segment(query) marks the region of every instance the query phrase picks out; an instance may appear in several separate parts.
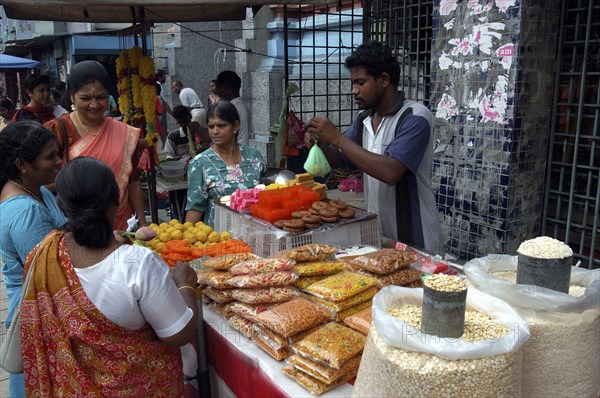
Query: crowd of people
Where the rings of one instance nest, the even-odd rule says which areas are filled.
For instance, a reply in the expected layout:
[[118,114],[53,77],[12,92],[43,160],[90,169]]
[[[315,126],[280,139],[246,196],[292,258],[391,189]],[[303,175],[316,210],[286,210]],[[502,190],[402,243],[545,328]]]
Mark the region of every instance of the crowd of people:
[[[120,235],[134,215],[138,228],[147,225],[138,164],[144,141],[142,131],[119,120],[117,104],[111,101],[110,90],[114,85],[103,65],[95,61],[81,61],[71,68],[66,85],[60,83],[52,87],[48,75],[29,74],[24,83],[29,103],[17,110],[9,98],[0,98],[0,188],[2,274],[9,298],[6,326],[13,322],[13,315],[22,298],[21,312],[29,319],[22,327],[25,374],[10,374],[10,396],[41,395],[71,396],[82,394],[142,396],[148,391],[180,391],[183,385],[181,353],[176,348],[190,342],[199,314],[195,298],[196,274],[187,263],[178,263],[171,271],[163,260],[149,249],[128,244]],[[368,42],[355,49],[345,63],[351,74],[352,96],[361,112],[348,129],[342,132],[326,117],[315,116],[308,122],[304,142],[307,148],[318,143],[332,166],[342,165],[362,171],[367,209],[379,215],[383,236],[424,249],[436,249],[440,241],[439,224],[431,182],[433,148],[432,115],[425,106],[407,98],[399,89],[400,67],[390,48],[378,42]],[[157,119],[163,150],[173,158],[189,158],[186,221],[214,224],[214,201],[239,189],[249,189],[264,181],[267,165],[260,152],[250,145],[250,113],[240,97],[241,79],[234,71],[222,71],[211,83],[205,106],[195,91],[178,80],[172,80],[171,89],[182,104],[171,107],[164,95],[165,71],[159,70],[155,74],[157,91]],[[168,133],[167,115],[173,117],[180,129]],[[35,276],[26,290],[21,283],[28,272]],[[134,354],[138,361],[128,360]]]

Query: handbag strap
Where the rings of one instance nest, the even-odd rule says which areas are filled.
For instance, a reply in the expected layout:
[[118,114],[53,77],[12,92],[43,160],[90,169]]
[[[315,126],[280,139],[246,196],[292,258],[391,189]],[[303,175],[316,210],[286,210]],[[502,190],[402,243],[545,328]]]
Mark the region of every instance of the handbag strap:
[[56,235],[56,231],[54,233],[47,235],[43,241],[38,245],[33,257],[31,261],[31,264],[28,270],[23,283],[22,288],[22,293],[20,301],[18,307],[20,307],[23,301],[30,283],[30,279],[34,269],[36,260],[41,247],[48,239]]

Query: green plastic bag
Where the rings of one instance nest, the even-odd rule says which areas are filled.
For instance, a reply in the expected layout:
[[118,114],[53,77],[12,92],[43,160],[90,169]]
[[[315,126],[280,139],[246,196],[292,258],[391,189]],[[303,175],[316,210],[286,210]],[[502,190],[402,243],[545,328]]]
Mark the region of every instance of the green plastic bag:
[[318,177],[323,177],[327,175],[331,169],[326,157],[322,150],[319,146],[315,144],[312,147],[309,152],[307,159],[304,164],[304,168],[307,172],[313,176]]

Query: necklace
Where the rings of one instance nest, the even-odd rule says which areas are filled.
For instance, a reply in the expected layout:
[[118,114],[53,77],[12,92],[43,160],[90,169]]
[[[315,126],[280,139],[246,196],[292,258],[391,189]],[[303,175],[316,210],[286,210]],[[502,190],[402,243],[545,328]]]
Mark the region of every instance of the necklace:
[[[241,160],[239,156],[239,147],[236,143],[235,146],[233,150],[230,154],[230,158],[227,159],[229,160],[233,160],[233,165],[240,163]],[[212,148],[219,157],[228,165],[230,165],[225,159],[222,155],[217,145],[213,145]]]
[[45,203],[42,198],[31,191],[19,183],[13,180],[9,180],[12,184],[16,186],[37,200],[41,203],[45,205]]
[[79,125],[82,129],[83,130],[83,134],[81,134],[81,136],[89,134],[91,134],[94,136],[98,134],[102,128],[103,123],[97,130],[90,130],[81,120],[78,115],[78,111],[73,111],[75,112],[72,112]]

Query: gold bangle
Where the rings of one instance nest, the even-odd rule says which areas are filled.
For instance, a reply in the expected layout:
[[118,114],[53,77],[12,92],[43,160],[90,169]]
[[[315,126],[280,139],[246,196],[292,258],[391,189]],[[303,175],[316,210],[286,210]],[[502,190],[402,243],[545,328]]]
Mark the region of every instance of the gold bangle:
[[338,143],[337,148],[338,146],[338,151],[341,152],[342,152],[341,146],[344,138],[345,138],[345,136],[343,133]]
[[192,289],[195,293],[196,291],[195,287],[193,287],[189,285],[183,285],[177,288],[179,289],[177,290],[182,291],[180,290],[185,289],[187,288]]

